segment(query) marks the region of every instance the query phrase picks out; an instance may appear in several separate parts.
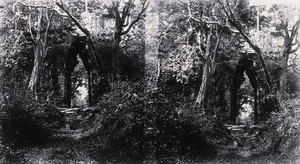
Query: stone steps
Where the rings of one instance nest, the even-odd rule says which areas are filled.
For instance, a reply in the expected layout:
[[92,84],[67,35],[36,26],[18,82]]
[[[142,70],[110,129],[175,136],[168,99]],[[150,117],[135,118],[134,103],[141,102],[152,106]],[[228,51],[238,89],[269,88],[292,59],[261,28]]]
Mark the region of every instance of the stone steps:
[[95,112],[95,109],[91,108],[58,108],[65,118],[65,125],[60,129],[55,131],[55,133],[53,137],[65,138],[78,139],[85,137],[86,137],[101,127],[101,121],[102,117],[99,113]]
[[258,133],[265,128],[263,126],[253,125],[232,125],[228,124],[226,125],[225,125],[229,131],[230,131],[233,142],[228,148],[233,152],[238,155],[242,157],[247,157],[251,156],[259,145],[258,146],[260,139]]

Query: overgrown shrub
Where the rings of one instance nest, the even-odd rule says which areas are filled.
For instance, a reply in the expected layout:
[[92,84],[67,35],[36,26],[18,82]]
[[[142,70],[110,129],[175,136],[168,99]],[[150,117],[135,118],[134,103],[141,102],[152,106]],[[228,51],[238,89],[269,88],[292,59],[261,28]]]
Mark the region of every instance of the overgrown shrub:
[[262,156],[260,155],[274,154],[278,155],[278,158],[284,158],[288,159],[293,158],[293,156],[298,154],[297,149],[296,149],[299,142],[299,119],[300,121],[299,114],[299,98],[295,98],[297,99],[292,99],[281,103],[282,110],[272,111],[269,116],[265,121],[261,122],[257,125],[260,128],[256,129],[256,134],[257,142],[251,146],[253,147],[252,153],[253,155]]
[[18,95],[12,95],[7,99],[7,103],[2,107],[0,115],[2,128],[1,132],[3,143],[10,146],[19,147],[27,146],[36,144],[44,142],[48,138],[52,131],[52,129],[58,128],[62,122],[63,118],[61,114],[57,110],[57,109],[49,105],[44,105],[40,104],[36,101],[30,96],[25,94],[20,94]]
[[265,97],[262,101],[259,108],[260,113],[259,116],[261,121],[265,121],[271,118],[272,114],[272,112],[278,112],[282,110],[282,107],[281,107],[277,97],[273,95],[269,95]]
[[96,157],[100,157],[97,155],[100,151],[101,156],[110,158],[109,161],[113,160],[129,160],[160,159],[164,162],[171,161],[177,157],[189,157],[210,158],[216,156],[216,150],[211,142],[217,133],[218,125],[215,120],[207,118],[191,105],[181,105],[177,98],[172,99],[158,91],[153,93],[144,93],[142,85],[137,83],[121,83],[112,87],[116,91],[104,95],[99,102],[98,106],[99,110],[103,110],[103,115],[102,128],[94,136],[90,136],[89,140],[93,143],[91,148],[91,152]]
[[299,122],[300,118],[299,111],[300,106],[299,102],[299,98],[294,98],[296,99],[291,99],[286,101],[282,103],[282,111],[274,113],[273,114],[271,118],[267,121],[267,125],[269,126],[269,129],[273,131],[272,136],[271,136],[273,141],[272,148],[272,152],[279,153],[282,155],[287,155],[287,156],[292,154],[298,144],[300,137],[299,139],[300,134],[299,127]]

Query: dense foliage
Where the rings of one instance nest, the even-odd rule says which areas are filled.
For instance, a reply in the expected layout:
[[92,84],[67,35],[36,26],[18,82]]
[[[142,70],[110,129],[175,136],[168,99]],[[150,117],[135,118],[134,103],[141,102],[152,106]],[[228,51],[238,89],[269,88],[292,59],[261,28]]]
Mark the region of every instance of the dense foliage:
[[168,96],[158,91],[145,95],[143,91],[143,86],[138,83],[128,83],[124,82],[114,86],[115,92],[103,96],[99,102],[98,110],[103,110],[103,114],[102,126],[100,130],[91,136],[90,142],[94,143],[90,151],[93,153],[103,152],[108,161],[113,160],[119,161],[126,160],[143,160],[156,158],[163,162],[175,160],[179,155],[183,158],[210,158],[216,156],[216,148],[214,144],[218,141],[222,140],[226,141],[225,129],[220,122],[214,119],[197,112],[198,109],[193,107],[191,102],[184,103],[182,97],[172,96]]
[[49,0],[38,1],[33,0],[5,1],[0,8],[0,90],[0,163],[11,154],[20,155],[16,152],[47,147],[61,156],[67,148],[61,149],[59,143],[68,147],[74,143],[78,145],[66,153],[72,159],[72,151],[85,150],[85,155],[104,163],[142,162],[163,163],[180,163],[180,160],[191,162],[221,158],[251,158],[277,154],[284,158],[296,151],[299,138],[299,101],[299,35],[300,23],[299,8],[282,4],[265,6],[249,6],[248,1],[196,1],[116,0],[111,2],[95,0],[56,2]]
[[29,95],[23,93],[16,95],[11,95],[5,98],[6,105],[2,106],[1,115],[1,123],[2,127],[1,131],[3,142],[6,146],[11,147],[20,147],[33,145],[43,143],[49,138],[54,131],[54,129],[59,129],[63,121],[62,115],[61,115],[56,108],[48,104],[41,104],[37,102]]

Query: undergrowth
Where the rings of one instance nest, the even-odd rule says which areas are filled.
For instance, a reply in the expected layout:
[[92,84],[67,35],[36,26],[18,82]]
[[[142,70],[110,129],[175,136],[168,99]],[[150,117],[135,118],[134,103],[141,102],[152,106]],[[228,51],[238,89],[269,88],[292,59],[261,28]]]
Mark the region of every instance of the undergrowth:
[[63,117],[59,111],[54,107],[48,104],[44,103],[42,104],[33,99],[33,97],[25,93],[20,94],[16,94],[10,95],[7,99],[5,104],[3,105],[0,113],[2,130],[1,128],[1,135],[3,143],[7,147],[21,147],[44,143],[48,138],[51,134],[53,129],[59,128],[63,121]]
[[269,129],[273,131],[273,141],[275,141],[274,146],[274,152],[284,156],[288,156],[294,153],[299,142],[300,128],[299,130],[300,112],[299,108],[300,110],[299,98],[293,98],[295,99],[290,99],[283,102],[282,103],[282,111],[278,112],[274,112],[271,118],[266,122],[269,127]]
[[113,86],[115,91],[104,95],[99,102],[97,109],[103,111],[103,115],[102,128],[96,133],[88,138],[91,146],[89,150],[92,156],[97,158],[105,157],[104,161],[115,161],[148,160],[155,159],[161,162],[174,162],[178,157],[183,158],[198,158],[205,159],[214,158],[217,152],[215,146],[216,140],[226,137],[226,133],[221,133],[225,129],[218,121],[212,117],[210,118],[204,115],[199,108],[194,107],[190,102],[184,103],[181,95],[167,95],[160,91],[156,91],[145,94],[142,85],[138,83],[128,83],[124,82]]

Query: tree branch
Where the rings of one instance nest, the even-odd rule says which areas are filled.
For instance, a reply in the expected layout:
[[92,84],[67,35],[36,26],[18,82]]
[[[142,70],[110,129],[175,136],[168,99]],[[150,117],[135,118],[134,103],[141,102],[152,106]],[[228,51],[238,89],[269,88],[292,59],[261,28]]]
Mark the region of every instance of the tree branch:
[[126,23],[125,22],[126,18],[128,18],[130,14],[130,10],[132,5],[134,2],[133,0],[129,0],[124,7],[122,13],[122,18],[121,16],[122,24]]
[[300,15],[297,21],[294,25],[292,29],[291,37],[294,38],[297,34],[299,29],[300,19]]
[[32,32],[31,18],[31,14],[29,14],[28,19],[28,23],[29,29],[28,30],[30,34],[32,40],[35,45],[36,43],[36,42]]
[[300,49],[300,44],[298,43],[297,42],[296,47],[292,48],[289,53],[289,54],[296,53],[294,52],[298,51],[299,47]]
[[138,22],[142,17],[142,16],[146,10],[149,4],[149,2],[145,1],[144,1],[142,5],[142,9],[136,18],[136,19],[131,22],[126,30],[123,30],[121,33],[121,35],[125,35],[126,34],[130,31],[134,24]]
[[217,38],[217,42],[214,49],[214,55],[211,57],[213,57],[212,60],[215,60],[216,54],[217,56],[217,51],[219,47],[221,41],[221,37],[223,33],[223,27],[219,33],[217,32],[216,36]]
[[294,37],[294,42],[291,43],[291,46],[295,46],[295,45],[299,44],[298,38],[297,34],[295,38]]
[[200,53],[202,54],[198,55],[201,59],[203,62],[204,64],[206,62],[206,58],[205,58],[201,49],[200,48]]
[[120,15],[118,7],[119,9],[119,2],[118,1],[116,2],[112,2],[113,9],[115,13],[115,16],[117,20],[121,20],[121,16]]
[[228,0],[226,0],[228,6],[227,7],[231,18],[234,23],[236,24],[237,22],[233,13],[232,9],[230,8]]
[[205,57],[207,60],[209,58],[210,52],[210,48],[212,33],[212,27],[209,27],[209,29],[206,41]]
[[[39,9],[40,11],[38,12],[40,12],[38,16],[37,29],[37,33],[35,41],[37,42],[40,42],[41,38],[42,23],[43,12],[41,10],[43,9]],[[38,44],[40,43],[36,43]]]
[[[188,14],[189,12],[187,20],[188,21],[192,20],[191,19],[198,23],[211,24],[216,24],[221,26],[221,23],[220,22],[212,21],[203,21],[194,17],[193,16],[190,5],[190,3],[188,0],[187,4]],[[208,19],[208,17],[203,17],[203,19],[206,18]]]
[[62,9],[72,20],[79,29],[85,34],[90,37],[90,34],[88,30],[82,26],[79,22],[74,16],[70,14],[70,12],[63,7],[63,4],[58,4],[60,3],[56,2],[56,5]]
[[49,20],[48,21],[45,33],[44,38],[43,46],[44,45],[46,45],[47,40],[48,36],[48,32],[50,28],[52,20],[54,13],[55,12],[51,11]]
[[123,27],[127,27],[129,24],[129,17],[126,18],[126,23],[124,22],[122,26]]

